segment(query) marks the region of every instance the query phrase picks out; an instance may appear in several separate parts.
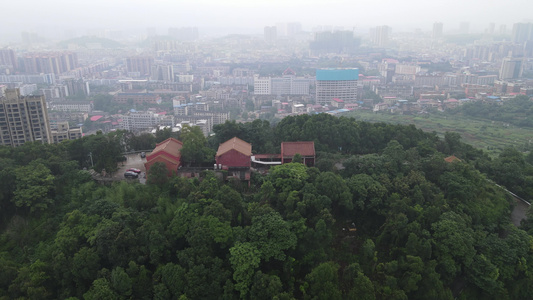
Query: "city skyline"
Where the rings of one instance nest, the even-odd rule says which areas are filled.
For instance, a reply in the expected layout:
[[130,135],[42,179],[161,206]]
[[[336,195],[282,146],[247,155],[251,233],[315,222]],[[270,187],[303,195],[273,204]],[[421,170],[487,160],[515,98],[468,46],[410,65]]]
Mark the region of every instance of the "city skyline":
[[149,2],[135,0],[131,1],[109,1],[97,0],[83,3],[79,2],[69,8],[72,2],[57,0],[38,2],[34,0],[24,0],[10,3],[10,10],[23,13],[6,14],[0,21],[0,26],[11,29],[4,34],[4,38],[20,37],[20,31],[32,31],[47,35],[61,35],[69,30],[83,36],[89,29],[102,29],[119,30],[156,28],[157,34],[166,35],[169,27],[199,27],[205,34],[210,32],[261,33],[264,27],[286,22],[300,22],[304,30],[311,31],[314,27],[323,25],[336,26],[364,31],[375,26],[388,25],[396,31],[409,31],[417,28],[423,31],[431,31],[434,22],[444,23],[444,33],[459,31],[461,23],[470,23],[470,32],[481,32],[488,27],[490,23],[503,24],[510,28],[513,23],[532,21],[529,12],[533,5],[531,1],[513,0],[504,2],[475,0],[471,1],[432,1],[430,6],[426,1],[417,0],[397,1],[380,0],[362,3],[343,0],[323,1],[310,1],[296,0],[288,2],[279,0],[261,1],[228,0],[223,2],[211,0],[188,1],[177,1],[157,0]]

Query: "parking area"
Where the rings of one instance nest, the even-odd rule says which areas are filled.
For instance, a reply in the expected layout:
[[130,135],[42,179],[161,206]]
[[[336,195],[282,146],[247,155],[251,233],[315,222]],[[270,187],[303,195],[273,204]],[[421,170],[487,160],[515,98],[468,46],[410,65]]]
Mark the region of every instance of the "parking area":
[[146,170],[144,164],[146,162],[146,158],[141,158],[140,153],[131,154],[125,155],[127,160],[119,164],[119,168],[117,172],[113,176],[114,179],[119,180],[125,180],[124,173],[130,168],[135,168],[141,170],[141,172],[138,179],[128,179],[131,180],[138,180],[144,184],[146,180]]

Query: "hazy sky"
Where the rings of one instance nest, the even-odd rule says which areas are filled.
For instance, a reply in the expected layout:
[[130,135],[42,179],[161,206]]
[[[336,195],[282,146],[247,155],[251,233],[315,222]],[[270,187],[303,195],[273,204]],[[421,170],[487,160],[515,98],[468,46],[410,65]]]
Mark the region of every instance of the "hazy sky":
[[480,31],[488,27],[488,22],[495,22],[497,30],[500,24],[506,24],[509,31],[515,22],[532,21],[533,0],[402,0],[350,0],[215,0],[87,0],[83,1],[61,0],[17,0],[5,5],[0,22],[0,31],[6,31],[1,35],[18,34],[23,30],[42,32],[58,32],[62,33],[71,30],[81,34],[84,29],[119,29],[156,27],[159,34],[166,34],[167,27],[178,27],[193,26],[204,28],[220,27],[225,28],[242,28],[260,31],[265,26],[283,22],[300,22],[306,31],[317,25],[343,26],[347,28],[355,27],[362,30],[378,25],[389,25],[396,31],[418,28],[428,32],[435,21],[444,22],[444,31],[457,30],[460,22],[470,22],[471,31]]

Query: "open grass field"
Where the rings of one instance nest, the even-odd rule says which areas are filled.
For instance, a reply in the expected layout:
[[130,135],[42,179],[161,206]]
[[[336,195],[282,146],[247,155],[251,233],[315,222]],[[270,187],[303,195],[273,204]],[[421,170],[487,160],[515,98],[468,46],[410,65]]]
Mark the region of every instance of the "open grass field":
[[470,144],[475,147],[482,149],[490,155],[497,155],[504,148],[508,146],[513,146],[517,149],[523,151],[530,148],[530,146],[533,141],[533,128],[521,128],[505,123],[487,120],[466,118],[460,115],[430,114],[402,115],[357,110],[345,114],[345,116],[354,118],[359,121],[376,122],[381,122],[406,125],[413,124],[417,127],[425,131],[431,132],[435,131],[441,138],[446,131],[459,133],[462,137],[463,142]]

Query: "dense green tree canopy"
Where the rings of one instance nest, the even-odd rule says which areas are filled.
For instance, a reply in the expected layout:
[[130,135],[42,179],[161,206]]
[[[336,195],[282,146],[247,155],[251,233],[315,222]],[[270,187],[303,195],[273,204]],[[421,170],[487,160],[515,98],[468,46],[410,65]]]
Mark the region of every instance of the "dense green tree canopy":
[[47,209],[54,201],[52,193],[54,188],[54,178],[49,169],[44,165],[40,163],[32,163],[27,166],[20,167],[15,170],[16,182],[16,188],[13,194],[13,201],[17,207],[29,207],[31,212]]
[[180,151],[182,160],[187,163],[202,163],[208,161],[212,161],[214,157],[214,151],[206,146],[206,139],[201,130],[199,126],[188,127],[190,126],[184,126],[181,133],[181,137],[183,144],[183,146]]
[[[56,145],[29,143],[17,148],[0,147],[0,299],[530,299],[533,288],[533,227],[531,216],[518,227],[511,223],[512,199],[496,182],[529,199],[533,198],[531,156],[509,148],[493,159],[463,143],[457,135],[448,134],[441,138],[413,127],[366,123],[324,115],[288,117],[275,126],[260,120],[244,124],[229,122],[216,126],[216,135],[207,140],[196,128],[182,133],[186,157],[195,164],[211,158],[218,143],[237,136],[270,153],[283,141],[313,140],[320,152],[317,162],[327,158],[327,168],[311,168],[296,162],[273,167],[266,172],[254,172],[250,182],[224,181],[225,171],[203,171],[200,178],[167,177],[164,173],[157,175],[157,164],[153,164],[147,184],[123,180],[109,185],[98,185],[82,168],[91,168],[89,153],[93,156],[94,168],[116,169],[116,155],[152,141],[147,135],[137,142],[128,132],[94,135]],[[449,163],[444,159],[453,154],[460,159]]]

